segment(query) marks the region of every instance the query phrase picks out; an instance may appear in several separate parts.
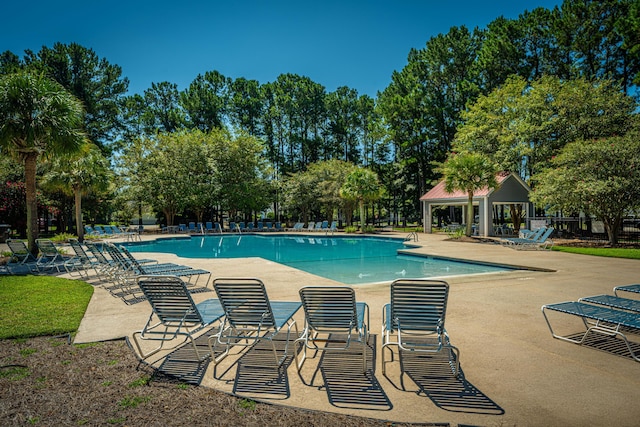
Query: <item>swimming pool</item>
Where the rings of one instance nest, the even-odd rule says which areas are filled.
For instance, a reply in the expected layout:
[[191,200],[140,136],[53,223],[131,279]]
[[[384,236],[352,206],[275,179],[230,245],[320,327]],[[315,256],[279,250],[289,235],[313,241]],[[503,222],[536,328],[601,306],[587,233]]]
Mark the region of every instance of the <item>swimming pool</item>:
[[401,239],[394,238],[359,236],[338,236],[324,237],[287,235],[283,234],[273,235],[235,234],[231,235],[200,236],[173,238],[163,238],[150,242],[128,243],[128,249],[132,252],[154,252],[169,253],[188,258],[236,258],[259,257],[340,282],[347,284],[359,284],[390,281],[400,278],[424,278],[499,272],[509,270],[505,267],[430,257],[398,254],[398,250],[406,248]]

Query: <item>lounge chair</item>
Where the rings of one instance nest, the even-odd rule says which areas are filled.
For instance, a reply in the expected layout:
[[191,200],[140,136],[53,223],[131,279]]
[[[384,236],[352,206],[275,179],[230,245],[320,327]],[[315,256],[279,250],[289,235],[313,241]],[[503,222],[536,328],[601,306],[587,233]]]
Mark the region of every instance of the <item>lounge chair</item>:
[[128,240],[133,240],[137,235],[139,238],[139,234],[129,231],[124,231],[119,227],[115,225],[111,225],[109,226],[105,226],[105,231],[108,227],[110,229],[113,236],[116,237],[126,238]]
[[[509,239],[509,244],[516,249],[546,249],[551,246],[553,246],[553,241],[549,239],[550,235],[554,232],[554,227],[542,227],[537,233],[531,238],[517,239],[519,238]],[[542,230],[541,234],[540,230]]]
[[[391,283],[390,302],[383,307],[382,318],[382,371],[386,374],[385,350],[389,350],[393,359],[393,351],[390,346],[397,346],[399,351],[434,353],[444,351],[448,353],[449,364],[454,376],[460,376],[459,361],[459,350],[450,343],[449,336],[445,328],[445,318],[448,299],[449,285],[443,281],[423,279],[398,279]],[[401,376],[405,373],[401,363]]]
[[151,275],[170,275],[180,277],[196,278],[196,281],[191,284],[196,285],[200,276],[207,275],[206,287],[211,279],[211,272],[203,269],[195,269],[191,267],[179,264],[169,263],[156,264],[142,263],[131,254],[126,247],[122,246],[118,248],[114,245],[108,245],[109,254],[116,259],[122,264],[125,274],[128,273],[134,276]]
[[229,225],[229,230],[230,232],[234,232],[238,231],[238,228],[236,223],[234,222],[230,222]]
[[329,225],[328,221],[324,220],[326,221],[318,222],[315,231],[321,232],[325,232],[328,231]]
[[246,232],[247,230],[245,222],[240,222],[238,225],[238,231],[242,233],[242,232]]
[[314,231],[315,227],[315,222],[309,222],[307,227],[307,231],[311,232]]
[[617,309],[634,312],[636,313],[640,313],[640,300],[631,299],[615,296],[603,294],[604,295],[598,295],[580,298],[578,301],[601,305]]
[[614,293],[617,297],[618,296],[618,292],[628,292],[636,294],[640,294],[640,284],[632,284],[630,285],[626,285],[614,287]]
[[84,243],[98,263],[96,267],[96,271],[101,279],[106,280],[111,280],[115,271],[120,268],[120,264],[115,260],[108,258],[94,242],[86,241]]
[[[251,347],[263,340],[270,341],[276,367],[280,367],[285,361],[288,355],[291,328],[294,327],[296,336],[298,335],[297,325],[293,317],[301,306],[300,302],[275,301],[270,302],[264,284],[261,280],[253,278],[215,278],[213,285],[224,311],[225,315],[218,334],[209,338],[210,353],[215,354],[218,345],[225,349],[221,354],[213,358],[216,365],[229,354],[233,346]],[[273,340],[286,326],[286,340],[283,354],[279,355]]]
[[[315,351],[342,351],[349,350],[353,342],[361,347],[363,372],[367,371],[367,348],[369,337],[369,310],[366,303],[356,301],[354,289],[347,287],[303,287],[299,292],[305,315],[305,325],[302,334],[296,341],[302,344],[300,350],[295,352],[297,369],[300,370],[307,356],[307,349]],[[298,356],[302,352],[302,357]]]
[[273,231],[279,232],[284,231],[283,226],[282,228],[281,222],[276,222]]
[[264,229],[263,222],[257,222],[256,229],[256,231],[260,232],[264,231]]
[[93,268],[97,276],[100,264],[95,257],[89,256],[77,239],[69,239],[69,243],[75,255],[64,262],[64,268],[71,276],[75,271],[81,276],[88,277],[87,269],[88,270]]
[[546,230],[546,227],[541,227],[534,231],[521,230],[519,237],[513,237],[503,238],[501,241],[502,243],[510,245],[517,245],[523,243],[529,243],[538,240]]
[[54,269],[59,272],[61,272],[65,261],[62,255],[58,250],[58,249],[52,241],[48,239],[36,239],[36,243],[39,249],[40,253],[37,259],[36,265],[39,271],[49,269]]
[[298,222],[296,223],[295,223],[293,227],[289,229],[286,230],[288,231],[292,231],[297,232],[302,231],[303,227],[304,227],[304,223]]
[[102,233],[92,227],[88,225],[86,225],[84,226],[85,234],[98,237],[99,236],[100,236],[104,233]]
[[99,225],[95,225],[97,226],[94,226],[94,231],[98,234],[96,235],[105,238],[116,237],[111,230],[112,229],[107,229]]
[[[137,284],[152,307],[152,313],[143,329],[133,333],[133,340],[142,360],[146,359],[163,349],[164,345],[180,337],[185,339],[172,347],[174,348],[188,340],[195,353],[195,359],[202,361],[210,356],[209,351],[202,353],[196,344],[194,334],[208,327],[220,319],[224,313],[217,299],[209,299],[199,304],[195,304],[184,282],[174,276],[142,276],[137,279]],[[159,342],[159,347],[146,352],[142,349],[141,341],[154,341]]]
[[[616,336],[621,338],[625,344],[632,358],[636,361],[640,362],[640,356],[634,349],[626,334],[631,333],[640,334],[640,315],[636,312],[625,311],[601,305],[591,304],[581,301],[569,301],[560,303],[546,305],[542,306],[542,312],[546,322],[553,337],[565,341],[581,345],[585,343],[588,336],[595,333],[607,336]],[[587,331],[576,336],[575,333],[565,336],[559,334],[554,331],[547,315],[547,311],[553,311],[574,316],[576,316],[581,319]]]
[[337,232],[337,221],[332,221],[330,226],[326,233],[329,233],[329,231],[332,235],[335,232]]
[[515,246],[518,248],[529,249],[545,249],[549,248],[553,246],[553,241],[549,238],[554,231],[554,227],[548,227],[540,237],[536,240],[532,242],[524,242],[523,244]]
[[27,246],[23,241],[13,240],[9,239],[6,242],[12,254],[11,261],[16,263],[20,265],[28,267],[30,271],[34,272],[38,270],[37,265],[37,260],[29,250]]

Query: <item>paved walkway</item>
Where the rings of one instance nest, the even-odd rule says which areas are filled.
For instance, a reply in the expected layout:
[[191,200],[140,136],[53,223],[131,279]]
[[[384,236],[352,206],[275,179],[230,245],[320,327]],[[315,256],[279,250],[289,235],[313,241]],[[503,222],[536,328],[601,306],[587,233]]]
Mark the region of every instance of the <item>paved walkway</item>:
[[[412,375],[404,378],[404,391],[395,362],[383,376],[380,363],[380,342],[381,308],[389,299],[389,284],[355,285],[357,299],[369,304],[371,311],[371,331],[375,336],[375,374],[365,376],[350,369],[349,361],[325,359],[322,370],[317,370],[319,357],[308,361],[300,377],[292,365],[284,373],[237,371],[237,364],[218,371],[222,378],[214,379],[212,365],[205,374],[201,385],[278,404],[350,414],[401,422],[442,423],[493,426],[637,426],[640,418],[640,363],[610,352],[570,344],[552,338],[540,310],[542,305],[602,293],[611,293],[613,286],[640,282],[640,261],[585,256],[546,251],[518,251],[499,245],[445,241],[446,236],[420,234],[417,252],[440,256],[519,265],[554,271],[550,272],[528,270],[497,274],[447,278],[451,286],[446,326],[453,342],[460,350],[465,381],[456,381],[405,360]],[[182,259],[171,254],[136,254],[211,270],[214,277],[257,277],[265,281],[271,300],[298,300],[298,288],[309,285],[340,285],[332,281],[261,259]],[[143,326],[150,312],[148,302],[127,306],[97,286],[76,338],[76,342],[89,342],[125,337]],[[269,387],[271,395],[249,393],[251,381],[261,381]],[[569,332],[578,332],[582,326],[565,317],[556,319],[559,326],[566,325]],[[196,302],[215,297],[211,292],[193,294]],[[298,312],[297,321],[302,325],[302,315]]]

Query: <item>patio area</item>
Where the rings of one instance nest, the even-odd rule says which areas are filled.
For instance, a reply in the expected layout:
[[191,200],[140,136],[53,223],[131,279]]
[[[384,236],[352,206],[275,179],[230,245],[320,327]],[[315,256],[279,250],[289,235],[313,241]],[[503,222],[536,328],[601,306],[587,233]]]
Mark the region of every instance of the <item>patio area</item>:
[[[453,344],[459,348],[463,380],[441,374],[442,362],[436,359],[426,363],[413,355],[402,360],[408,373],[401,382],[398,363],[388,364],[385,377],[380,366],[380,334],[383,305],[389,300],[389,284],[354,285],[358,301],[368,303],[371,313],[371,342],[368,357],[376,370],[363,374],[358,368],[360,359],[334,353],[308,360],[299,376],[293,363],[280,371],[273,369],[238,368],[237,357],[229,357],[218,367],[214,378],[213,364],[172,364],[170,358],[156,362],[166,371],[172,370],[202,386],[276,404],[404,422],[479,425],[576,425],[637,425],[640,409],[635,403],[640,396],[640,364],[615,351],[574,345],[553,339],[541,313],[542,304],[573,300],[590,295],[611,293],[614,286],[639,282],[639,261],[584,256],[545,251],[518,251],[498,245],[446,241],[447,236],[420,234],[417,252],[439,256],[525,266],[554,272],[526,270],[446,279],[451,286],[447,311],[447,328]],[[157,259],[161,262],[175,262],[209,270],[214,277],[257,277],[264,281],[271,300],[299,300],[298,291],[303,286],[341,284],[259,258],[240,259],[187,259],[165,254],[141,253],[135,256]],[[82,343],[129,337],[143,327],[151,311],[148,302],[128,305],[97,286],[75,340]],[[192,294],[196,303],[216,296],[214,291]],[[571,330],[574,324],[574,319],[562,318],[557,321]],[[301,309],[295,317],[301,329],[304,315]]]

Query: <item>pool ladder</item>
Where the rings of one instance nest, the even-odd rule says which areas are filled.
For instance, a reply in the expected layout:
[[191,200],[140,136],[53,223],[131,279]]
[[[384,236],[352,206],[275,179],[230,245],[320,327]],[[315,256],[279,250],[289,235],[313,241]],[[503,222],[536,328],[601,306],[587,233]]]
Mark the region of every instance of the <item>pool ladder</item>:
[[419,240],[418,235],[416,232],[411,232],[405,237],[404,241],[415,241],[417,242]]

